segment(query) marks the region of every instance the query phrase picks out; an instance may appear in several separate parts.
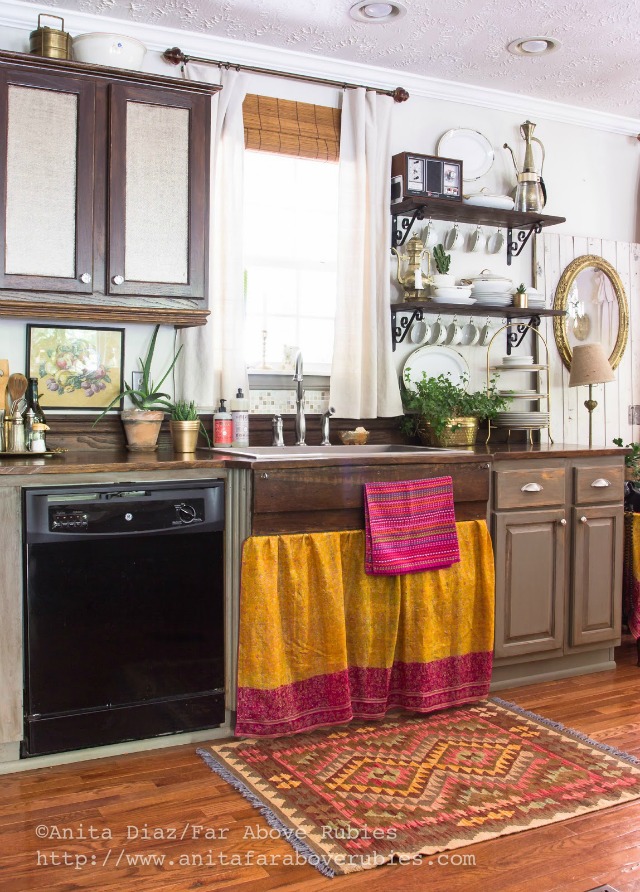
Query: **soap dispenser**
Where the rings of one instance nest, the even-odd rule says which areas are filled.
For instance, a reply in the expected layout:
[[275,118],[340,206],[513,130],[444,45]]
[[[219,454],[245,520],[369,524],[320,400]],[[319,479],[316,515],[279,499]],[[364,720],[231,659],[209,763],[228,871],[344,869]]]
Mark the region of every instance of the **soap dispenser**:
[[233,440],[232,415],[227,411],[224,399],[220,399],[220,405],[214,414],[214,426],[213,431],[214,447],[222,447],[231,446]]
[[239,387],[235,399],[231,400],[230,405],[232,418],[233,436],[232,447],[245,447],[249,446],[249,400],[245,398],[243,390]]

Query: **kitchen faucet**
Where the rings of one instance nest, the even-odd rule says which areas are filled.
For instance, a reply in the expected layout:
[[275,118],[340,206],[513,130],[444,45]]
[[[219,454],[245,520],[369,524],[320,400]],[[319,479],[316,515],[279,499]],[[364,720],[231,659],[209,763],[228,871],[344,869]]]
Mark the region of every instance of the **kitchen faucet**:
[[305,441],[306,425],[304,411],[304,402],[305,392],[303,388],[303,364],[302,353],[299,351],[296,357],[295,368],[293,379],[296,383],[296,412],[295,427],[296,437],[295,446],[305,445]]

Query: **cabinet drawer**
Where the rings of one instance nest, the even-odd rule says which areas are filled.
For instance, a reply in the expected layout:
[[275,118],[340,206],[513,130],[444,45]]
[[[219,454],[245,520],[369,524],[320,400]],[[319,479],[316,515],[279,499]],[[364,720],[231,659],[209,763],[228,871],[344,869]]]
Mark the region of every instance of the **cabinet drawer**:
[[564,468],[537,468],[497,471],[495,475],[495,507],[500,509],[511,508],[520,508],[532,506],[562,505],[565,501],[565,475]]
[[611,503],[623,502],[624,469],[622,465],[601,466],[574,468],[574,499],[576,504]]

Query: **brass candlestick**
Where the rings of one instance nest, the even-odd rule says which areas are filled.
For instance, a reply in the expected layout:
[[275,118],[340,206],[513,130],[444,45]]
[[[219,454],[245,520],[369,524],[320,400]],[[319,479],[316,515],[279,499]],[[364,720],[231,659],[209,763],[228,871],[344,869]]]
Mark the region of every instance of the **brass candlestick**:
[[[430,254],[418,235],[414,235],[406,244],[406,251],[401,253],[395,248],[391,248],[398,258],[397,281],[404,291],[404,301],[415,301],[424,299],[427,282],[430,272]],[[422,261],[425,254],[427,258],[427,271],[426,276],[422,269]],[[406,267],[402,270],[403,263]]]

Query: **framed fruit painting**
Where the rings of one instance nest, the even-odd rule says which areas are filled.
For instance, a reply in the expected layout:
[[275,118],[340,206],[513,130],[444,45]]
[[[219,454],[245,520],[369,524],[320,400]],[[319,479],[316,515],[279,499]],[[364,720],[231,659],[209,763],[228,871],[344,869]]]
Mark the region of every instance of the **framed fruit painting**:
[[[39,403],[45,409],[86,410],[100,410],[110,405],[123,388],[124,329],[85,327],[58,327],[42,325],[27,325],[27,362],[28,376],[38,378]],[[113,408],[121,408],[121,404],[116,403]]]

